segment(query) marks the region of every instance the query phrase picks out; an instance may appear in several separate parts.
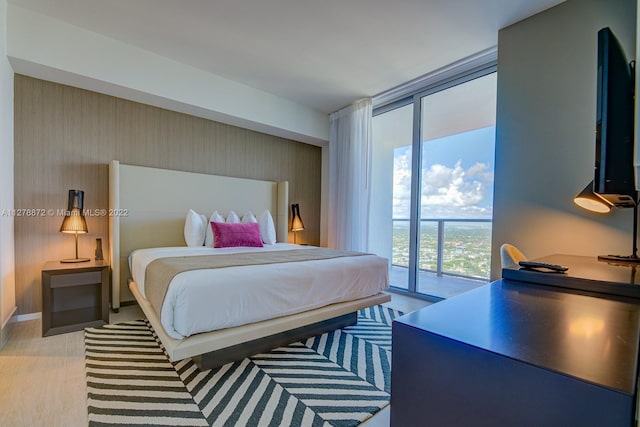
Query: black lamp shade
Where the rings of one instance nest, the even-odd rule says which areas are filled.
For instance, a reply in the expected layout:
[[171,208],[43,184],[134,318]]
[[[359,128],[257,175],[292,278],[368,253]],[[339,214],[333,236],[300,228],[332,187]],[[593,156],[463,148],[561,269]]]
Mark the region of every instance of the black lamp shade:
[[80,190],[76,190],[72,189],[73,190],[69,190],[68,201],[68,206],[67,211],[71,211],[74,209],[78,209],[82,212],[83,208],[84,191]]
[[609,213],[611,210],[611,205],[610,203],[593,192],[593,180],[574,198],[574,203],[583,208],[590,211],[598,213]]

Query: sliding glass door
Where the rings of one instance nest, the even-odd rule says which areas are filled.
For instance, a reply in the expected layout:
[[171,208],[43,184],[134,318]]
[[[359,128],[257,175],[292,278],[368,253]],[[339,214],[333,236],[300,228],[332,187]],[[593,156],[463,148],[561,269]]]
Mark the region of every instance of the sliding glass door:
[[373,134],[372,192],[370,223],[370,251],[390,259],[390,282],[394,288],[434,299],[446,298],[483,284],[489,279],[493,190],[496,80],[495,68],[487,70],[434,87],[374,111]]
[[[461,278],[489,280],[491,248],[491,228],[493,197],[493,175],[494,165],[496,74],[492,73],[443,90],[420,97],[421,151],[418,216],[420,227],[417,256],[417,292],[446,298],[473,287],[475,283],[465,283]],[[445,281],[440,278],[446,274],[452,280]],[[423,272],[436,274],[419,274]]]

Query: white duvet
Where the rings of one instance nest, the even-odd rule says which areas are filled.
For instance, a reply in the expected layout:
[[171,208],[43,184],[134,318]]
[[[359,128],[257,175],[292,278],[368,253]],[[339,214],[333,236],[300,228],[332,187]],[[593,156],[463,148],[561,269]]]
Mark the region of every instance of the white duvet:
[[[160,314],[161,323],[171,337],[179,339],[198,333],[237,326],[301,312],[335,303],[362,298],[373,295],[388,288],[388,260],[373,254],[320,260],[188,271],[176,275],[169,285]],[[191,256],[248,252],[256,252],[256,257],[265,251],[301,249],[310,249],[314,247],[280,243],[259,248],[246,248],[175,247],[140,249],[131,253],[129,261],[133,279],[145,299],[145,271],[148,264],[157,258],[180,256]]]

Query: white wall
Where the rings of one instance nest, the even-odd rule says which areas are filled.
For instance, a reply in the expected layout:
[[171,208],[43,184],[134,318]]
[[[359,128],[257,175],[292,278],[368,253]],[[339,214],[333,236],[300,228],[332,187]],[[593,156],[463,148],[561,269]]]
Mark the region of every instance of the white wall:
[[564,3],[500,31],[498,49],[498,91],[492,268],[492,279],[500,276],[499,246],[505,242],[515,243],[530,259],[556,253],[594,256],[601,254],[632,254],[632,209],[619,209],[608,215],[600,215],[587,212],[574,205],[572,199],[593,177],[595,142],[595,124],[597,31],[609,25],[621,42],[630,60],[635,56],[636,0],[569,0]]
[[324,145],[328,142],[329,128],[328,115],[288,100],[183,64],[124,43],[17,6],[9,3],[8,9],[7,52],[16,73],[87,89],[245,128],[317,145]]
[[[13,80],[14,74],[6,58],[6,39],[7,5],[6,0],[0,0],[0,211],[11,210],[14,206],[14,195],[13,186],[14,178],[13,167],[14,163],[13,144],[13,97],[14,89]],[[0,214],[0,349],[8,337],[16,308],[15,299],[14,237],[13,216]]]

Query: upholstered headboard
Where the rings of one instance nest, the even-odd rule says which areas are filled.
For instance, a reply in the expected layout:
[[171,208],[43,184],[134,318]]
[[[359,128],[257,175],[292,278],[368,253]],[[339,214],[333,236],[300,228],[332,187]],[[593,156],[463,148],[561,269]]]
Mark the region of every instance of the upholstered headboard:
[[286,242],[288,238],[288,182],[273,182],[170,170],[121,164],[114,159],[109,166],[109,247],[112,270],[112,309],[119,309],[121,301],[129,301],[134,299],[128,288],[129,271],[128,256],[134,249],[151,247],[184,246],[184,221],[189,208],[208,217],[216,210],[224,216],[232,210],[242,217],[248,210],[258,215],[268,208],[274,218],[278,242]]

